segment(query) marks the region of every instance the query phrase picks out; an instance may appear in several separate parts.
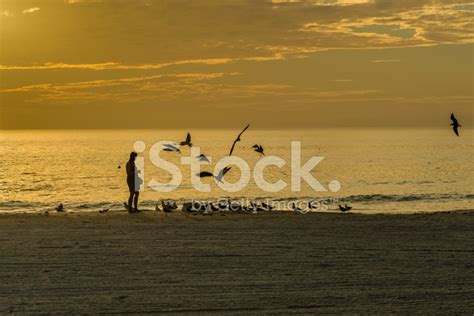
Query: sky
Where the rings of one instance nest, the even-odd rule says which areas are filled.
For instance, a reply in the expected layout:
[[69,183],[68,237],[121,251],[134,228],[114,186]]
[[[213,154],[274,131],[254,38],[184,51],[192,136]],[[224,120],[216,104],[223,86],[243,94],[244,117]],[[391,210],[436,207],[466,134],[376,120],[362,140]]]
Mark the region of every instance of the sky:
[[474,126],[474,82],[473,61],[474,25],[472,1],[450,0],[201,0],[0,0],[0,128],[5,129],[65,128],[233,128],[250,123],[256,128],[385,127],[443,127],[449,124],[449,115],[454,112],[463,126]]

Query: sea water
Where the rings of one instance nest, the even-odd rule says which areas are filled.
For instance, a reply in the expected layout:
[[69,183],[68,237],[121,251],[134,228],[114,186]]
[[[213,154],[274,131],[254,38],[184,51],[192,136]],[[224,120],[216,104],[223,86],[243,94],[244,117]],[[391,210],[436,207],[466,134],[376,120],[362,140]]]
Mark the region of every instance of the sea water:
[[[213,200],[223,197],[257,199],[267,199],[271,201],[324,200],[328,206],[324,211],[337,210],[337,204],[351,204],[353,212],[376,213],[433,212],[473,208],[474,189],[473,182],[473,130],[462,128],[460,137],[456,137],[447,125],[445,129],[385,129],[367,128],[262,130],[250,128],[242,136],[242,140],[237,143],[233,154],[245,160],[251,171],[261,157],[278,156],[286,162],[283,167],[271,166],[265,168],[264,179],[269,182],[284,181],[288,185],[280,192],[267,192],[257,186],[252,178],[247,186],[237,192],[227,192],[220,188],[212,178],[204,178],[201,182],[210,184],[211,192],[201,192],[192,187],[190,166],[180,164],[181,158],[190,154],[188,146],[181,147],[181,153],[163,152],[159,156],[179,166],[183,176],[181,185],[171,192],[160,192],[148,184],[153,179],[165,185],[171,178],[170,173],[155,166],[149,156],[151,147],[157,142],[166,140],[178,142],[185,140],[187,130],[35,130],[1,131],[0,148],[1,152],[0,165],[0,212],[33,212],[51,210],[61,202],[68,211],[95,211],[105,208],[123,210],[122,203],[128,199],[125,165],[136,141],[141,139],[147,147],[139,156],[144,158],[144,190],[140,195],[141,206],[146,209],[163,199],[170,199],[181,203],[192,200]],[[213,171],[215,163],[227,155],[240,130],[191,129],[193,146],[212,159],[212,164],[201,166],[202,170]],[[316,191],[303,181],[300,191],[291,190],[291,141],[300,142],[302,165],[313,156],[325,157],[310,173],[327,191]],[[238,181],[241,175],[239,169],[234,166],[224,178],[229,182]],[[255,143],[264,146],[264,156],[251,149]],[[334,192],[330,190],[331,180],[340,183],[340,189]]]

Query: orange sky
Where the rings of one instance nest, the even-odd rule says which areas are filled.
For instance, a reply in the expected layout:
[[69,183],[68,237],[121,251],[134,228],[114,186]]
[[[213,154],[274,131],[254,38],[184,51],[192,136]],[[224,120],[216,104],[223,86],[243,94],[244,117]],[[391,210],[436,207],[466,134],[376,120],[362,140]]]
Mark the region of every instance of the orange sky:
[[237,127],[248,122],[263,128],[351,126],[446,126],[451,112],[455,112],[465,127],[473,124],[473,1],[274,0],[270,1],[236,0],[232,1],[72,0],[0,0],[0,76],[1,128],[128,128]]

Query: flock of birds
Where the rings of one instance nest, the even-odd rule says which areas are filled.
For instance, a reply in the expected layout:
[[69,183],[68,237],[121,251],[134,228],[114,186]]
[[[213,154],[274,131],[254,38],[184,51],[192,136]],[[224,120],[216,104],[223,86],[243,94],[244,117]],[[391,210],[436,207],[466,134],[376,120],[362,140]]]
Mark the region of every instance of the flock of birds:
[[[229,204],[225,205],[220,202],[217,206],[210,202],[206,203],[201,203],[196,209],[191,202],[183,203],[182,210],[184,211],[197,213],[201,212],[205,214],[211,211],[220,211],[229,210]],[[238,204],[232,204],[232,210],[235,211],[256,213],[259,211],[270,211],[274,209],[270,204],[263,202],[260,204],[254,201],[249,206],[245,206]],[[187,146],[191,148],[193,145],[190,132],[188,132],[185,140],[178,144],[165,144],[163,150],[173,152],[181,153],[179,145],[180,146]],[[232,167],[225,166],[216,176],[212,172],[202,171],[196,175],[202,178],[207,177],[213,177],[218,181],[222,182],[223,178]],[[178,209],[176,202],[169,202],[161,201],[161,209],[158,204],[155,207],[155,211],[162,211],[166,213],[172,212]],[[461,127],[453,112],[450,117],[452,123],[450,124],[456,136],[459,136],[459,128]],[[231,156],[237,143],[241,141],[241,135],[251,126],[248,123],[247,126],[242,130],[234,141],[229,152],[229,156]],[[256,144],[252,146],[253,150],[261,155],[265,155],[263,145]],[[347,204],[343,205],[338,205],[339,210],[344,213],[349,211],[353,208]],[[200,154],[197,158],[199,161],[210,162],[208,158],[204,154]],[[299,212],[303,212],[304,210],[296,206],[293,202],[290,206],[293,211]],[[64,205],[61,203],[54,209],[58,212],[65,212]],[[110,209],[103,209],[98,212],[101,213],[107,213]],[[124,205],[127,207],[126,202]]]
[[[191,135],[188,131],[185,140],[178,143],[165,144],[163,149],[164,151],[181,153],[180,146],[187,146],[191,148],[193,145]],[[231,167],[226,166],[222,169],[217,174],[207,171],[202,171],[195,175],[201,178],[212,177],[221,183],[225,175],[230,171]],[[241,141],[241,137],[244,132],[250,127],[250,124],[246,124],[248,125],[242,130],[234,141],[230,149],[228,156],[231,156],[234,150],[237,143]],[[263,145],[256,144],[252,146],[255,152],[261,155],[265,155]],[[210,161],[205,154],[201,154],[196,158],[200,161],[209,163]]]
[[[250,205],[246,206],[234,201],[226,200],[227,201],[222,200],[217,203],[217,205],[211,202],[201,202],[197,203],[189,202],[185,202],[182,206],[182,211],[192,213],[195,215],[200,214],[207,215],[211,215],[215,212],[221,212],[221,215],[225,215],[223,211],[230,211],[256,214],[261,211],[271,211],[275,209],[270,203],[251,201]],[[163,211],[165,214],[173,212],[177,210],[179,205],[174,201],[169,201],[161,200],[161,209],[158,203],[155,206],[155,211],[159,212]],[[294,202],[290,204],[290,209],[298,213],[305,213],[307,210],[300,208]],[[344,213],[351,210],[353,208],[345,203],[345,206],[339,205],[339,210]],[[65,212],[64,205],[61,203],[54,209],[58,212]],[[312,206],[312,202],[308,204],[309,209],[313,210],[318,208]],[[107,213],[110,209],[103,209],[98,212],[101,213]],[[128,205],[124,202],[124,207],[128,210]],[[47,215],[50,212],[46,212]]]

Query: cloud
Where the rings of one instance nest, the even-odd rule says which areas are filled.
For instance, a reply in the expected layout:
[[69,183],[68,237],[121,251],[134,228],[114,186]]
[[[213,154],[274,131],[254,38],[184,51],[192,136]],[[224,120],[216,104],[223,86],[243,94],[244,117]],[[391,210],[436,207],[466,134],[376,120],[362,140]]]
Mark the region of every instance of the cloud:
[[65,2],[69,4],[84,3],[99,3],[104,1],[102,0],[65,0]]
[[373,60],[370,62],[375,63],[385,63],[398,62],[402,61],[399,59],[382,59],[378,60]]
[[27,14],[35,12],[40,10],[40,8],[36,7],[32,7],[34,8],[30,8],[22,11],[23,14]]
[[50,62],[48,63],[25,66],[17,65],[0,65],[0,70],[38,70],[61,69],[77,69],[100,70],[146,70],[161,69],[167,67],[182,65],[196,65],[200,64],[205,65],[222,65],[245,61],[254,62],[264,62],[269,61],[284,60],[285,58],[283,54],[278,53],[270,56],[258,56],[254,57],[232,58],[195,59],[189,60],[182,60],[165,63],[153,64],[130,65],[114,62],[110,62],[90,64],[77,64],[55,63]]
[[[14,19],[9,19],[1,35],[4,41],[11,44],[3,50],[2,63],[13,65],[18,59],[28,63],[42,61],[62,61],[66,64],[110,60],[126,64],[158,64],[190,60],[232,58],[250,58],[254,56],[295,55],[335,49],[412,47],[474,43],[472,10],[460,9],[468,6],[472,1],[455,1],[423,0],[403,1],[333,0],[215,1],[208,0],[196,1],[119,1],[70,0],[62,3],[54,2],[53,10],[41,7],[44,12],[39,18],[42,26],[41,30],[32,30],[37,35],[31,41],[19,43],[16,39],[22,34],[14,26]],[[61,12],[61,28],[51,21],[57,12]],[[87,27],[72,21],[88,20]],[[14,6],[5,5],[4,10],[14,10]],[[50,2],[45,2],[44,6],[53,6]],[[70,40],[73,33],[74,41]]]
[[329,101],[341,98],[358,98],[381,93],[381,91],[372,89],[324,90],[318,88],[306,87],[300,87],[288,84],[264,83],[225,83],[218,80],[240,75],[242,74],[233,72],[228,73],[218,72],[216,73],[194,73],[166,74],[138,77],[129,77],[114,79],[85,81],[65,83],[48,83],[29,85],[13,88],[0,90],[1,93],[25,93],[30,96],[27,102],[55,104],[79,104],[103,102],[126,103],[166,100],[200,101],[225,103],[232,100],[277,99],[283,98],[289,102],[305,100],[323,99]]
[[272,0],[270,1],[274,4],[283,4],[300,3],[304,3],[317,6],[327,6],[348,5],[365,4],[375,2],[372,0],[308,0]]

